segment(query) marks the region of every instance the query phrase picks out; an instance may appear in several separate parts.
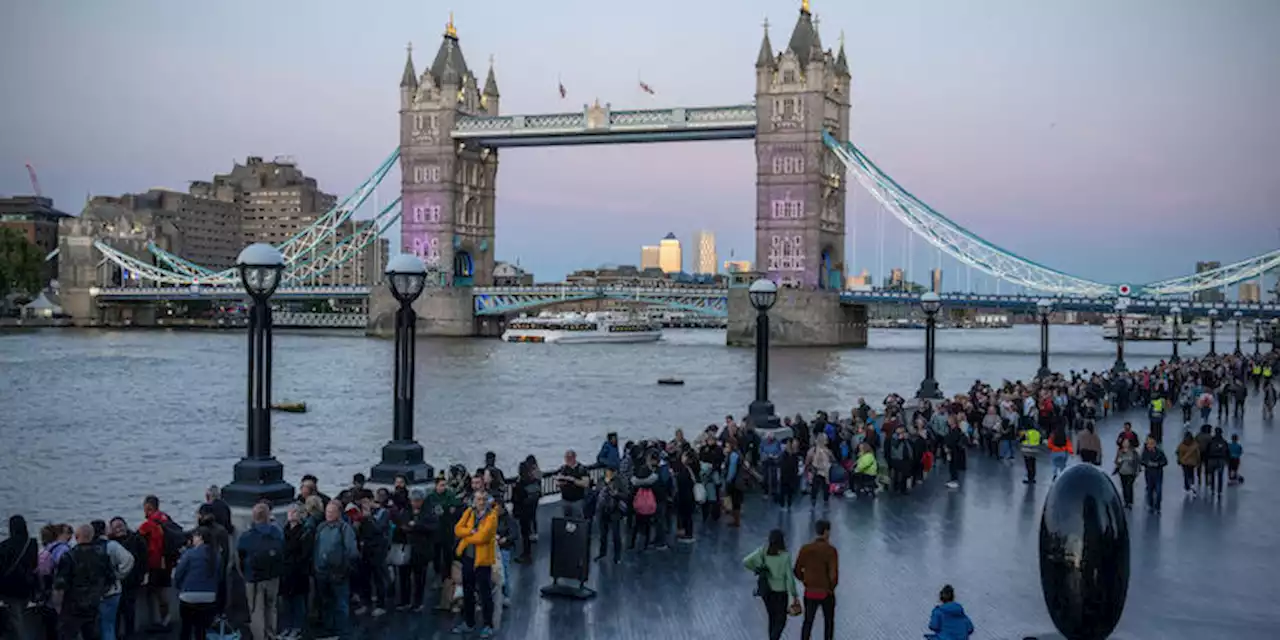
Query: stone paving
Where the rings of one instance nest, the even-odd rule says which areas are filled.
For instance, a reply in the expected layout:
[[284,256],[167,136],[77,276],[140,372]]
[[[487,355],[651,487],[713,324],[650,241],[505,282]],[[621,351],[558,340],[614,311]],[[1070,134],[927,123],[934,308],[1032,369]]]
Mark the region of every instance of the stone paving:
[[[769,528],[782,527],[793,552],[811,535],[811,521],[824,516],[833,522],[833,542],[841,552],[841,581],[837,591],[838,638],[900,639],[921,637],[937,592],[944,583],[952,583],[978,629],[973,638],[1051,637],[1053,629],[1040,592],[1037,553],[1040,510],[1050,485],[1047,463],[1040,465],[1040,482],[1030,489],[1020,482],[1024,468],[972,455],[960,490],[948,490],[937,473],[916,494],[857,501],[833,498],[829,509],[811,510],[807,500],[787,512],[749,496],[740,531],[716,525],[700,530],[694,545],[673,545],[670,551],[629,552],[621,564],[594,564],[590,583],[600,594],[589,602],[544,600],[537,590],[548,582],[549,539],[538,543],[538,564],[513,571],[514,597],[498,637],[529,639],[689,639],[752,640],[765,637],[763,606],[751,595],[754,580],[740,565],[741,558],[765,541]],[[1176,465],[1166,470],[1163,514],[1150,516],[1139,505],[1130,516],[1132,571],[1128,602],[1115,637],[1137,639],[1275,638],[1280,625],[1280,587],[1272,574],[1279,567],[1280,525],[1269,493],[1280,477],[1275,420],[1263,422],[1257,395],[1252,396],[1245,419],[1228,421],[1229,432],[1239,432],[1246,451],[1241,470],[1248,482],[1227,489],[1221,502],[1185,497]],[[362,619],[357,638],[447,638],[451,620],[397,613],[375,623]],[[1113,418],[1100,425],[1105,461],[1114,456],[1114,438],[1122,421]],[[1168,422],[1165,430],[1176,438],[1165,446],[1171,459],[1179,428]],[[799,619],[791,619],[784,637],[799,638]],[[1131,414],[1138,432],[1145,432],[1144,415]],[[552,508],[543,508],[544,533]],[[1141,501],[1142,479],[1135,488]]]

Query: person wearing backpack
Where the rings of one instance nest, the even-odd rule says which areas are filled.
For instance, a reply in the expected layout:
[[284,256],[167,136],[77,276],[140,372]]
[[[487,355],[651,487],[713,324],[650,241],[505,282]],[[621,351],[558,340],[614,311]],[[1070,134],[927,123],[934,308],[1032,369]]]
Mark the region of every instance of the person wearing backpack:
[[1222,427],[1216,427],[1207,447],[1206,478],[1207,489],[1206,498],[1215,495],[1220,499],[1224,485],[1224,472],[1230,457],[1230,447],[1223,434]]
[[377,502],[372,491],[364,489],[357,495],[363,517],[355,528],[361,557],[359,570],[362,578],[359,582],[357,590],[362,606],[353,613],[360,615],[364,613],[365,605],[372,605],[371,615],[376,618],[385,615],[388,586],[388,555],[390,547],[390,511]]
[[279,586],[284,567],[284,532],[271,521],[270,506],[260,503],[252,508],[252,527],[238,538],[237,549],[245,583],[253,637],[263,639],[275,637],[277,633],[277,599],[279,595]]
[[76,527],[75,534],[76,544],[58,564],[54,585],[55,599],[61,600],[61,609],[58,622],[60,636],[66,638],[82,637],[88,640],[98,639],[100,635],[99,611],[103,598],[113,579],[111,561],[104,547],[95,543],[93,527],[87,524]]
[[117,626],[123,639],[131,637],[136,632],[136,607],[137,597],[146,577],[148,569],[147,543],[138,533],[130,531],[125,519],[116,516],[109,523],[109,536],[128,551],[134,560],[132,568],[129,573],[121,582],[122,587],[117,619]]
[[107,555],[111,570],[107,577],[107,586],[99,607],[99,615],[101,635],[104,640],[116,639],[116,625],[121,597],[123,580],[129,576],[133,569],[134,557],[121,545],[107,536],[107,523],[101,520],[95,520],[90,523],[94,534],[94,544],[100,547]]
[[183,551],[173,574],[173,585],[178,589],[179,615],[181,623],[180,640],[203,640],[217,613],[217,601],[224,576],[220,569],[224,563],[217,545],[212,543],[213,532],[209,528],[201,526],[192,534],[190,547]]
[[631,528],[629,550],[635,550],[637,533],[642,535],[644,543],[643,550],[647,550],[653,537],[652,532],[653,519],[657,509],[656,487],[660,478],[657,468],[658,461],[656,455],[647,457],[644,462],[635,465],[631,481],[632,493],[631,501],[634,524]]
[[767,545],[759,548],[743,559],[743,566],[757,576],[757,596],[763,600],[768,618],[768,634],[770,640],[779,640],[784,632],[788,615],[787,597],[790,596],[792,609],[800,607],[796,584],[792,570],[791,557],[786,548],[783,531],[775,529],[770,532]]
[[359,557],[354,531],[351,526],[342,520],[342,504],[335,500],[328,503],[325,509],[325,520],[315,530],[314,572],[316,595],[316,605],[321,614],[321,626],[325,632],[317,633],[317,637],[346,636],[349,624],[350,584],[351,573]]
[[[39,553],[37,541],[30,536],[25,519],[19,515],[13,515],[9,521],[9,537],[0,544],[0,597],[6,610],[9,625],[15,629],[10,636],[10,632],[3,633],[3,637],[25,639],[27,623],[26,609],[35,594],[35,579]],[[0,625],[0,632],[5,630]]]
[[148,569],[144,592],[147,598],[151,624],[149,630],[155,632],[166,631],[171,627],[170,595],[169,591],[172,585],[172,572],[186,543],[186,534],[167,514],[160,510],[160,500],[152,494],[144,498],[143,508],[145,520],[138,528],[138,532],[147,543],[148,555],[147,565]]

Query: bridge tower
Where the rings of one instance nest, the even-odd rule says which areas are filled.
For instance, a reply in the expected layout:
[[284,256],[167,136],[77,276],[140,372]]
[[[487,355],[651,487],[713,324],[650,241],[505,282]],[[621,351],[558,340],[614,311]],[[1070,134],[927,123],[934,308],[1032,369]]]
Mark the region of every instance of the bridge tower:
[[[779,301],[772,314],[774,345],[865,345],[865,308],[842,307],[838,302],[845,269],[845,212],[846,190],[843,165],[821,140],[824,130],[841,140],[847,136],[850,106],[850,74],[842,40],[838,52],[823,49],[816,18],[804,0],[788,43],[780,52],[773,49],[766,24],[756,63],[756,99],[757,127],[755,141],[757,160],[756,270],[781,286]],[[729,344],[754,343],[753,314],[744,293],[730,294]]]
[[[400,83],[400,133],[402,189],[401,252],[419,255],[439,279],[439,287],[427,290],[417,304],[422,334],[472,335],[473,327],[470,287],[492,285],[495,262],[495,186],[498,164],[497,150],[453,141],[451,134],[458,116],[498,116],[500,97],[492,61],[483,87],[467,64],[451,14],[433,62],[418,75],[409,49]],[[376,294],[371,309],[371,322],[378,325],[384,301]]]

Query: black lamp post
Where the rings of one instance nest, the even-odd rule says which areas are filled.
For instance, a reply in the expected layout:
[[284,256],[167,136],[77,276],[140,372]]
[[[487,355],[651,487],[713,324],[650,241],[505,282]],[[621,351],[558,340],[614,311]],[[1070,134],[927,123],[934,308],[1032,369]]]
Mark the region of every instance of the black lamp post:
[[270,244],[256,243],[247,247],[238,255],[237,266],[243,287],[252,299],[248,326],[249,348],[248,352],[247,445],[246,455],[235,464],[233,482],[223,488],[223,497],[230,506],[249,508],[264,500],[275,506],[290,502],[294,496],[294,487],[284,481],[282,464],[271,455],[272,316],[269,299],[279,285],[284,267],[283,255]]
[[1173,321],[1172,350],[1171,362],[1176,363],[1180,361],[1179,352],[1180,330],[1180,322],[1182,311],[1180,306],[1175,305],[1171,307],[1170,312]]
[[931,291],[923,294],[920,300],[921,307],[926,315],[926,345],[925,376],[916,395],[920,399],[941,399],[943,396],[935,377],[936,316],[942,305],[938,294]]
[[1239,310],[1234,312],[1233,316],[1235,320],[1235,347],[1234,354],[1238,356],[1242,354],[1241,341],[1241,329],[1243,313]]
[[780,427],[780,421],[774,411],[774,406],[768,399],[768,381],[769,377],[768,362],[769,327],[768,312],[777,301],[777,286],[773,281],[763,278],[751,283],[749,290],[749,298],[752,305],[757,311],[755,340],[756,346],[756,374],[755,397],[749,408],[749,416],[757,429],[771,429]]
[[1280,351],[1280,318],[1276,318],[1271,321],[1271,349],[1272,353]]
[[1116,343],[1117,345],[1116,358],[1113,368],[1113,373],[1122,374],[1126,372],[1127,368],[1124,358],[1124,350],[1125,330],[1124,323],[1125,311],[1128,305],[1127,299],[1119,299],[1114,307],[1117,315],[1117,328]]
[[1261,327],[1262,321],[1260,318],[1256,318],[1254,324],[1255,331],[1254,332],[1255,356],[1260,355],[1261,333]]
[[397,475],[403,475],[410,484],[429,482],[433,476],[432,467],[424,462],[424,449],[414,438],[413,422],[414,416],[414,391],[416,350],[415,333],[417,316],[411,305],[424,290],[427,271],[422,260],[411,254],[400,254],[388,262],[386,271],[391,292],[400,305],[395,317],[393,439],[382,448],[382,461],[373,467],[370,474],[370,482],[377,484],[393,484]]
[[1037,309],[1040,320],[1040,367],[1037,373],[1037,378],[1043,379],[1052,375],[1048,365],[1049,357],[1049,320],[1052,309],[1052,302],[1047,299],[1042,299],[1037,302]]
[[1210,344],[1209,355],[1211,356],[1216,355],[1216,324],[1219,313],[1217,309],[1210,309],[1208,313],[1210,324]]

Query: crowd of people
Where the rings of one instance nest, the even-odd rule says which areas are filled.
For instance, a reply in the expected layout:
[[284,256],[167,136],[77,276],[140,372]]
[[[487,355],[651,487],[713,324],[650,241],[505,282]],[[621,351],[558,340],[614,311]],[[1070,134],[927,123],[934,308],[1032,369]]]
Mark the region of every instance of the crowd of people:
[[[391,609],[456,615],[455,633],[492,638],[510,591],[510,564],[530,563],[537,536],[537,510],[547,482],[554,484],[563,516],[598,521],[598,561],[621,561],[625,536],[628,551],[666,550],[671,542],[691,544],[705,527],[740,527],[747,493],[759,492],[787,511],[805,494],[811,509],[826,508],[833,495],[859,500],[912,494],[938,465],[947,465],[947,487],[959,488],[971,455],[1010,465],[1020,453],[1028,485],[1038,481],[1038,462],[1046,453],[1055,479],[1072,455],[1097,466],[1107,459],[1094,422],[1112,412],[1146,407],[1149,431],[1142,440],[1128,422],[1117,437],[1112,472],[1119,477],[1125,507],[1132,507],[1135,478],[1144,475],[1147,510],[1160,513],[1166,415],[1180,407],[1184,432],[1175,452],[1188,496],[1221,497],[1223,487],[1241,481],[1242,444],[1209,421],[1215,408],[1220,422],[1242,415],[1249,388],[1262,395],[1265,416],[1274,415],[1276,356],[1225,355],[1169,362],[1131,372],[1070,372],[1028,382],[974,383],[966,393],[935,401],[910,402],[893,393],[877,411],[861,398],[844,418],[834,411],[785,418],[781,435],[726,416],[724,425],[709,425],[690,441],[679,428],[670,440],[648,439],[624,443],[609,433],[590,469],[571,450],[548,478],[530,455],[509,482],[490,453],[474,472],[456,465],[427,487],[410,487],[402,476],[389,488],[368,489],[359,473],[333,500],[318,490],[317,478],[305,475],[284,523],[277,523],[268,504],[254,506],[247,530],[237,533],[230,509],[212,486],[191,530],[178,526],[153,495],[144,498],[142,523],[134,531],[123,517],[77,525],[48,524],[33,537],[21,515],[10,518],[10,537],[0,544],[0,585],[5,623],[17,639],[39,629],[40,636],[113,640],[172,628],[175,601],[181,638],[204,638],[208,629],[225,626],[232,603],[243,603],[253,638],[345,637],[353,616],[382,617]],[[743,562],[756,576],[771,639],[781,637],[788,615],[803,615],[802,638],[808,640],[818,613],[823,613],[825,639],[833,638],[838,559],[823,519],[793,563],[779,529]],[[927,626],[942,640],[968,637],[974,627],[947,586]],[[794,580],[805,585],[800,599]]]

